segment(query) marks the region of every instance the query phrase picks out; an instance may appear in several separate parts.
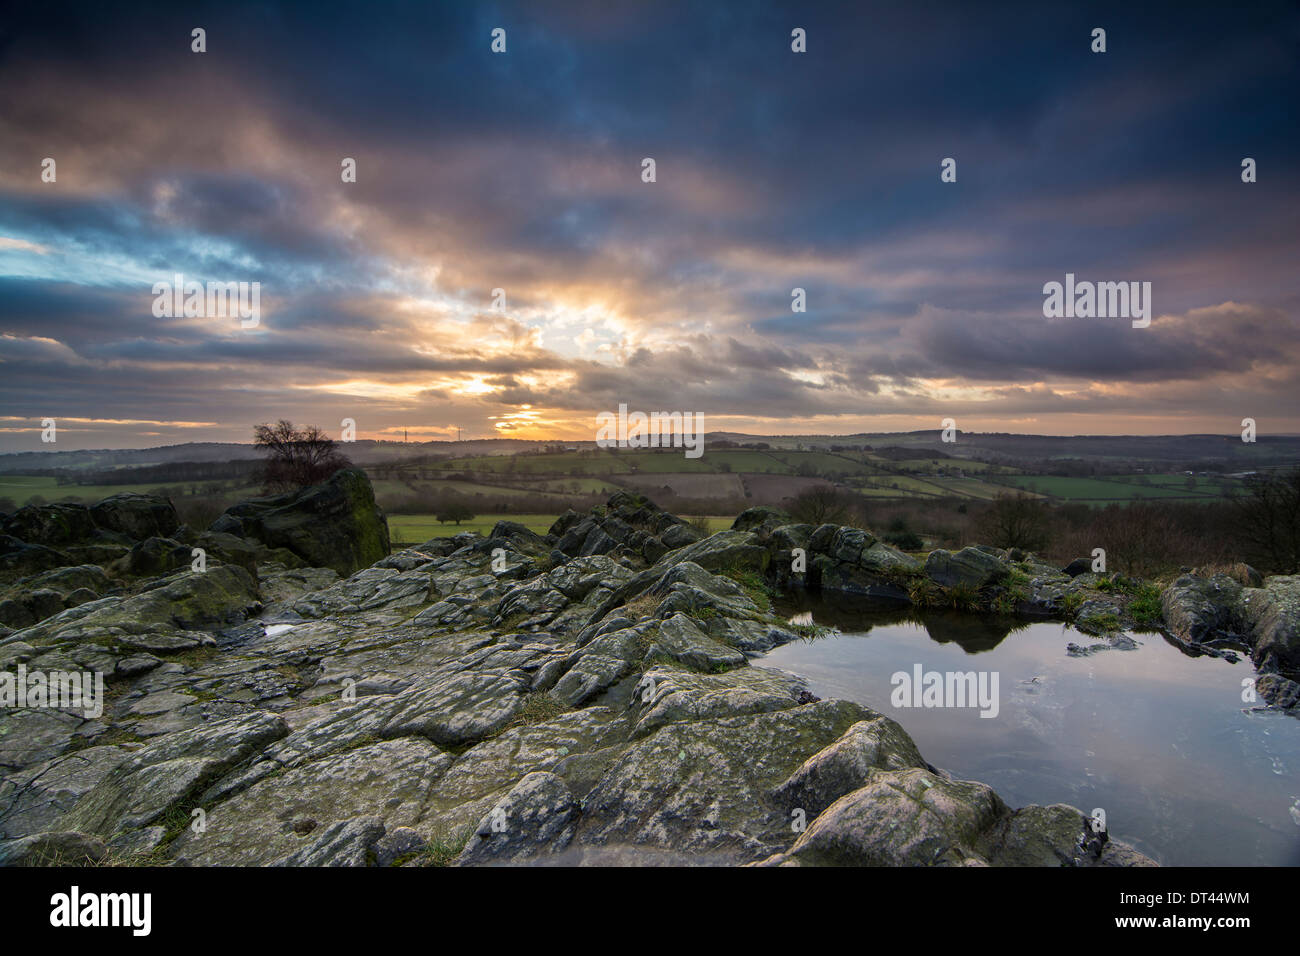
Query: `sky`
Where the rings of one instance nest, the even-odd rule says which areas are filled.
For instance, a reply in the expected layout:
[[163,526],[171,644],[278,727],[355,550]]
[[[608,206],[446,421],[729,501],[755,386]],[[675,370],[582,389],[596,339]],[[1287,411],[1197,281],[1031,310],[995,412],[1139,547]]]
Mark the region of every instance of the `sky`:
[[[0,452],[152,446],[190,441],[249,441],[254,424],[283,418],[376,439],[544,438],[593,440],[600,411],[694,411],[709,429],[762,434],[838,434],[935,428],[948,417],[962,430],[1057,434],[1236,434],[1249,416],[1261,432],[1300,432],[1300,53],[1300,9],[1293,3],[1033,4],[674,2],[69,4],[10,2],[0,14]],[[1045,318],[1043,287],[1076,280],[1151,282],[1151,325],[1139,329],[1123,317]],[[187,281],[259,283],[257,326],[228,315],[157,315],[155,287],[181,273]],[[57,445],[41,444],[45,418],[57,421]],[[1256,160],[1256,182],[1241,181],[1245,157]],[[1092,52],[1094,27],[1105,29],[1106,52]],[[356,182],[343,182],[343,159],[356,160]],[[806,35],[806,53],[791,50],[796,27]],[[957,181],[940,177],[951,157]]]

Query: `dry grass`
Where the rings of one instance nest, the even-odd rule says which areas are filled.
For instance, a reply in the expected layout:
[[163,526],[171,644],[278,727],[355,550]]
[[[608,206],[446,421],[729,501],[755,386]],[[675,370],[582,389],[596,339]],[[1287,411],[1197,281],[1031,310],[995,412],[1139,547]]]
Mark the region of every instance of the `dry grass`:
[[1214,562],[1195,567],[1193,573],[1200,577],[1211,577],[1217,574],[1224,574],[1243,586],[1251,587],[1251,568],[1243,562],[1228,563],[1224,562]]

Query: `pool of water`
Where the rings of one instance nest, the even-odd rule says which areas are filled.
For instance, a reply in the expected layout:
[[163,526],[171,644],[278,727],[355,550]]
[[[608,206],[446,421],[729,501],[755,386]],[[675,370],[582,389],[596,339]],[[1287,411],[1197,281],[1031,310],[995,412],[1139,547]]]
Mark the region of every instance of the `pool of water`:
[[[778,647],[760,662],[805,676],[816,695],[856,701],[897,720],[913,737],[927,761],[960,777],[989,783],[1009,805],[1068,803],[1088,813],[1103,808],[1111,835],[1132,844],[1164,865],[1300,865],[1300,720],[1243,701],[1242,681],[1255,675],[1251,662],[1188,656],[1157,634],[1134,634],[1136,650],[1109,649],[1086,656],[1069,656],[1067,644],[1090,645],[1100,642],[1061,623],[1015,624],[959,614],[917,614],[868,606],[808,600],[782,608],[788,614],[811,610],[816,623],[840,628],[840,634]],[[978,708],[894,706],[895,672],[913,673],[917,664],[925,672],[982,672],[999,677],[997,716],[982,718]]]

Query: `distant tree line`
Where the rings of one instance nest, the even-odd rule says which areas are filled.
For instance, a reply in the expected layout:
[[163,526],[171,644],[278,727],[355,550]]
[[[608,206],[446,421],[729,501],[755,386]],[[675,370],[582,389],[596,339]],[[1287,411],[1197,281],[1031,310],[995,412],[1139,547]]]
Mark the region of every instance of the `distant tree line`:
[[58,476],[58,484],[96,485],[141,484],[172,482],[255,481],[263,463],[255,459],[237,459],[223,462],[181,461],[150,465],[86,471],[64,472]]

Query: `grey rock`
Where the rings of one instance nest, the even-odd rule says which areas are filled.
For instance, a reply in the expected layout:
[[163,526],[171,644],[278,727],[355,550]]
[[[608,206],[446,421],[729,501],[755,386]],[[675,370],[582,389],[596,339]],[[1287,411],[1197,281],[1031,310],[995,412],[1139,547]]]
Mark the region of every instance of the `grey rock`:
[[483,817],[456,861],[457,865],[516,862],[563,851],[571,841],[580,806],[562,779],[551,773],[539,771],[527,775]]
[[377,865],[377,854],[376,845],[385,832],[385,826],[379,817],[367,816],[336,823],[328,827],[309,845],[297,850],[270,865],[295,867],[304,866],[355,867]]
[[955,553],[940,549],[930,552],[924,567],[925,574],[938,584],[945,587],[963,585],[975,588],[981,588],[1000,581],[1009,574],[1009,567],[994,556],[974,547],[966,547]]
[[362,470],[350,468],[339,471],[324,482],[299,491],[240,503],[225,513],[237,522],[225,522],[218,531],[234,524],[241,536],[255,539],[272,548],[286,548],[313,567],[328,567],[342,575],[349,575],[387,556],[390,548],[386,518],[375,503],[371,484]]
[[0,843],[0,866],[28,867],[37,866],[82,866],[100,861],[107,855],[107,847],[103,840],[91,835],[73,832],[46,832]]

